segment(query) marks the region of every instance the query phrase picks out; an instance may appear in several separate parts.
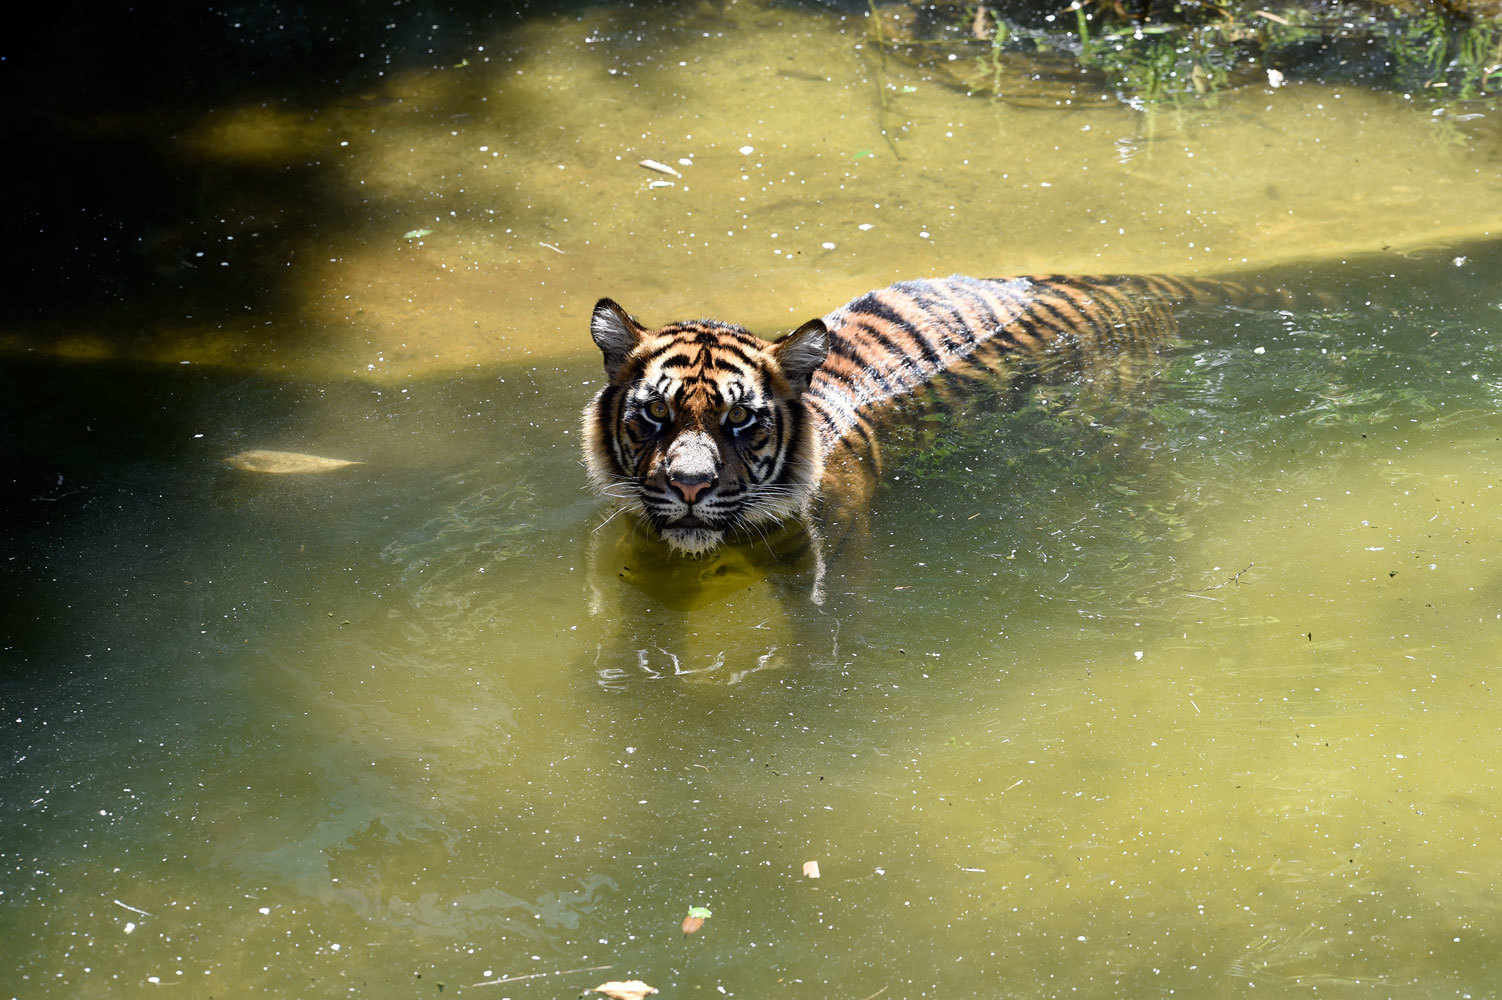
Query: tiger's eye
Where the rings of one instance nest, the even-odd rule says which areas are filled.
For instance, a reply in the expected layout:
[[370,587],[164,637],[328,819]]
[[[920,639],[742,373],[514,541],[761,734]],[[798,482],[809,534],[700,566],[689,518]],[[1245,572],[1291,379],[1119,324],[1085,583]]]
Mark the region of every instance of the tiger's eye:
[[655,399],[648,404],[647,411],[648,415],[654,419],[659,421],[664,420],[669,416],[669,408],[666,402],[660,399]]
[[741,426],[748,422],[751,418],[750,412],[743,406],[738,405],[733,407],[726,413],[726,422],[733,426]]

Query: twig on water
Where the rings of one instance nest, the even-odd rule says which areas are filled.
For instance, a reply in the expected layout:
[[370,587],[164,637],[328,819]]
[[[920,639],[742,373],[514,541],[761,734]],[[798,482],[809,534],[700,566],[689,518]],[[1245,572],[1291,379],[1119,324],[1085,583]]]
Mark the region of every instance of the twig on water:
[[1234,583],[1239,585],[1240,578],[1253,567],[1256,563],[1251,563],[1223,582],[1214,586],[1197,591],[1191,591],[1186,593],[1193,594],[1198,594],[1219,589],[1226,586]]
[[508,977],[471,984],[472,987],[495,985],[541,977],[563,975],[588,971],[596,971],[607,970],[613,967],[612,965],[602,965],[600,966],[543,972]]

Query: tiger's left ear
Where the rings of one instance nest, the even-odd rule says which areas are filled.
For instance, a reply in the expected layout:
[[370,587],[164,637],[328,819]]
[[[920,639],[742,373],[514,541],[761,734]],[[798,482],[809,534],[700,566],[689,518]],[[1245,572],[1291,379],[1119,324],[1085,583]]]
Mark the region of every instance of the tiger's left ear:
[[773,343],[772,350],[785,376],[796,386],[806,387],[812,374],[827,358],[830,348],[828,330],[822,319],[815,319],[804,324],[794,331]]
[[613,380],[629,355],[641,341],[646,331],[619,304],[608,298],[603,298],[596,304],[591,321],[591,336],[604,355],[604,365],[607,376]]

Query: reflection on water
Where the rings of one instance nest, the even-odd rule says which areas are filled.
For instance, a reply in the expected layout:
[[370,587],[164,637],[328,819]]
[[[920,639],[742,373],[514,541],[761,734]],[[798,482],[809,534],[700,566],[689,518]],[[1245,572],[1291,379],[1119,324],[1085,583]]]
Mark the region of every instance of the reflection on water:
[[[393,75],[387,93],[295,114],[228,104],[184,133],[202,158],[338,156],[339,186],[371,191],[368,213],[319,230],[299,295],[210,331],[164,315],[158,337],[58,340],[60,353],[171,358],[171,366],[7,358],[0,409],[11,432],[0,605],[0,939],[13,996],[128,996],[179,983],[192,995],[555,996],[638,976],[669,991],[791,997],[1125,995],[1488,995],[1498,981],[1496,664],[1501,658],[1499,252],[1486,240],[1497,153],[1482,133],[1452,147],[1392,96],[1292,88],[1151,119],[1114,106],[1044,109],[975,100],[859,48],[860,22],[819,9],[736,4],[717,10],[580,8],[477,38],[468,64]],[[1155,376],[1122,398],[1060,384],[1003,413],[980,401],[902,432],[861,542],[830,553],[819,604],[805,536],[731,549],[712,561],[670,561],[582,489],[577,414],[601,378],[586,307],[606,291],[659,319],[710,312],[775,331],[900,275],[1049,268],[1197,270],[1249,257],[1248,268],[1331,296],[1325,310],[1199,312]],[[361,461],[319,476],[228,469],[223,459],[256,448]],[[1349,250],[1463,234],[1477,239],[1432,252],[1357,258]],[[656,189],[636,160],[681,158],[682,184]],[[691,904],[714,912],[692,938],[678,928]],[[602,966],[481,988],[470,983]]]

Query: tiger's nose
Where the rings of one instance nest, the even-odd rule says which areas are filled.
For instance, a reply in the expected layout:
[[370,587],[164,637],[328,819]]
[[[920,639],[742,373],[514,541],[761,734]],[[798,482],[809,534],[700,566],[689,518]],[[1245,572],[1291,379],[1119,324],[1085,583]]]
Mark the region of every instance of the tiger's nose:
[[715,477],[709,476],[688,476],[681,478],[674,478],[670,480],[670,486],[689,504],[695,503],[700,494],[712,486],[715,481]]

